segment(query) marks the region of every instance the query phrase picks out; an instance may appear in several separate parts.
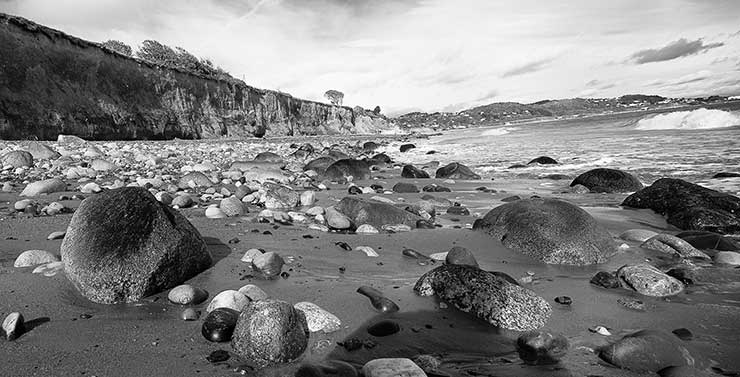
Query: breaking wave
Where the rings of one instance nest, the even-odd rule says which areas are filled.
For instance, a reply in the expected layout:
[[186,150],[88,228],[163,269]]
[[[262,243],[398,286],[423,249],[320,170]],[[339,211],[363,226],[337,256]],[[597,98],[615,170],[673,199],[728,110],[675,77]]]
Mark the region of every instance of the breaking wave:
[[700,108],[692,111],[681,111],[664,114],[659,114],[644,118],[637,122],[635,129],[640,130],[663,130],[672,129],[685,130],[706,129],[725,128],[740,125],[740,116],[730,112],[721,110]]
[[509,134],[511,131],[515,131],[519,129],[515,127],[506,127],[504,128],[495,128],[484,131],[479,135],[482,136],[496,136]]

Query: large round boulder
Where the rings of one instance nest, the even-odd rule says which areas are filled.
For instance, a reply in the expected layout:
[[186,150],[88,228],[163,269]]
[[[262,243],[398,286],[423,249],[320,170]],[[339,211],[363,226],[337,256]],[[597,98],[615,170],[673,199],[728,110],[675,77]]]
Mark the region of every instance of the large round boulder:
[[267,299],[253,302],[242,311],[237,322],[232,338],[232,346],[235,352],[252,364],[260,368],[271,365],[289,362],[298,358],[307,349],[309,334],[309,328],[304,313],[286,302],[277,300]]
[[561,200],[553,199],[534,198],[520,200],[504,204],[489,211],[482,219],[476,220],[473,226],[473,230],[482,231],[502,242],[504,246],[523,253],[533,258],[548,264],[586,265],[604,262],[616,252],[616,247],[610,234],[596,222],[594,218],[578,206]]
[[369,224],[379,229],[386,225],[405,224],[415,229],[417,221],[422,219],[421,217],[394,205],[373,200],[367,200],[355,197],[349,196],[342,199],[339,203],[335,205],[336,210],[348,217],[356,226],[364,224]]
[[440,300],[452,305],[458,309],[472,314],[495,326],[516,331],[526,331],[538,329],[545,325],[552,311],[547,301],[540,297],[532,291],[511,282],[499,274],[483,270],[473,266],[452,264],[445,264],[426,273],[418,280],[413,289],[418,294],[422,296],[437,295]]
[[675,336],[665,332],[654,330],[642,330],[629,335],[599,350],[599,357],[608,362],[620,368],[627,369],[638,372],[651,372],[655,373],[665,368],[673,366],[691,366],[695,364],[695,359],[686,348],[681,345],[679,339]]
[[581,174],[572,181],[570,185],[571,187],[579,184],[585,186],[592,192],[603,192],[607,193],[620,192],[633,192],[642,189],[643,185],[636,177],[629,173],[620,170],[604,168],[593,169]]
[[454,162],[438,169],[435,174],[435,177],[439,179],[448,179],[471,180],[480,180],[481,176],[475,173],[468,167],[456,162]]
[[326,179],[341,181],[345,180],[351,176],[353,181],[364,180],[370,178],[370,170],[367,162],[362,160],[348,159],[341,159],[331,164],[326,170],[323,175]]
[[107,304],[137,301],[144,297],[178,285],[209,267],[212,260],[204,241],[195,227],[177,211],[169,208],[156,200],[147,189],[135,187],[126,187],[103,192],[83,200],[72,218],[61,246],[61,255],[67,277],[85,297],[95,302]]
[[706,231],[724,234],[740,233],[740,198],[724,192],[720,192],[678,179],[663,178],[658,180],[651,185],[629,196],[623,201],[622,205],[635,208],[647,208],[665,216],[668,223],[684,230],[693,230]]

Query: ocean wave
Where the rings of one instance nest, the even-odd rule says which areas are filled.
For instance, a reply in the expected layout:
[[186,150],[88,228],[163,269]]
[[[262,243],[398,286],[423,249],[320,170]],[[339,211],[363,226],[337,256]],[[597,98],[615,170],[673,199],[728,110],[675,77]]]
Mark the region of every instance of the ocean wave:
[[515,131],[519,129],[515,127],[506,127],[504,128],[499,128],[489,129],[484,131],[479,135],[482,136],[497,136],[509,134],[511,131]]
[[730,112],[721,110],[700,108],[692,111],[681,111],[664,114],[659,114],[647,117],[640,120],[636,124],[635,129],[640,130],[663,130],[672,129],[685,130],[706,129],[725,128],[740,125],[740,116]]

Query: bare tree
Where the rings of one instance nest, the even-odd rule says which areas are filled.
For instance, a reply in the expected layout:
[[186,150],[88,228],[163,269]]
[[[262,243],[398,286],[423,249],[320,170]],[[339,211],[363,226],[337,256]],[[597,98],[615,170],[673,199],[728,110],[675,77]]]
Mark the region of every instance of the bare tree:
[[100,44],[102,46],[108,49],[119,53],[128,56],[132,56],[132,50],[131,46],[119,41],[115,40],[109,40]]
[[334,105],[341,106],[343,101],[344,95],[343,93],[336,90],[329,90],[325,92],[324,96]]

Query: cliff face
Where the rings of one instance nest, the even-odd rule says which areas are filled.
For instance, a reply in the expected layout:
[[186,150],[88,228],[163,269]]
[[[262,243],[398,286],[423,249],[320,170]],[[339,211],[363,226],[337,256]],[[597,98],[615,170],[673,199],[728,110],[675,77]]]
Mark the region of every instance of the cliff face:
[[23,139],[27,138],[54,139],[60,134],[71,134],[94,140],[200,138],[373,133],[389,126],[387,119],[369,112],[293,98],[288,94],[254,88],[237,79],[219,80],[159,66],[107,50],[95,43],[79,39],[21,18],[0,13],[0,139]]

